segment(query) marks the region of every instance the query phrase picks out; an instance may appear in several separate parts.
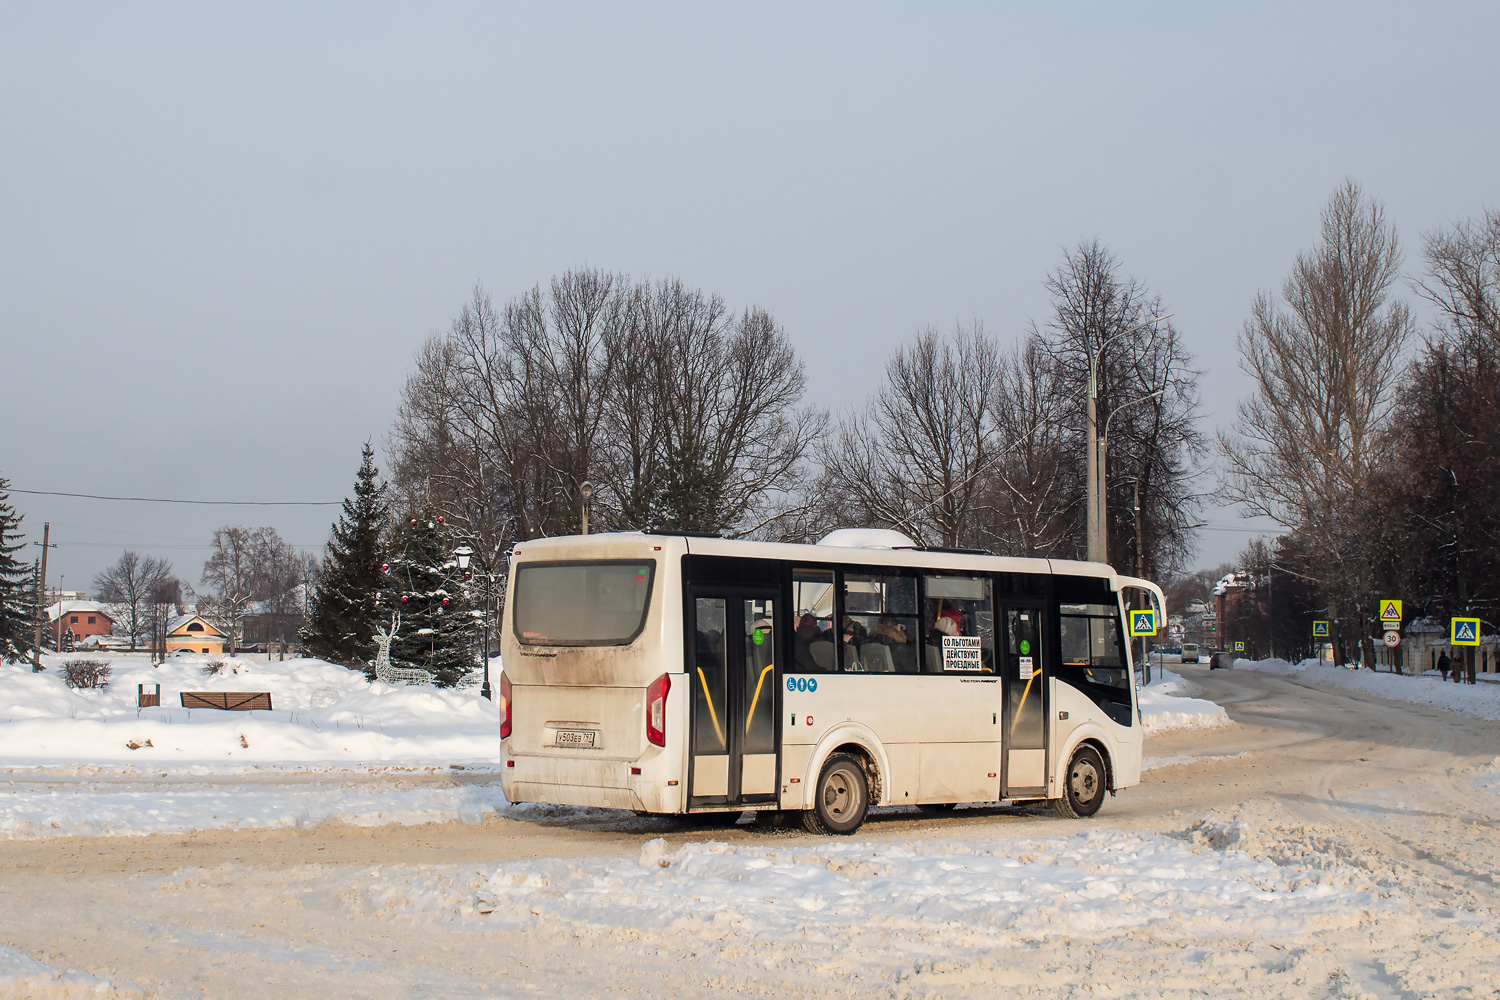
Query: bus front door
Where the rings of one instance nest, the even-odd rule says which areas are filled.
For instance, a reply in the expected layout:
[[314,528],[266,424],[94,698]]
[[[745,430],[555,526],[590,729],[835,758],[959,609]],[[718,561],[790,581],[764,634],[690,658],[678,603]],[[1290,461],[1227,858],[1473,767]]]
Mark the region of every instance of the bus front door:
[[1002,677],[1004,705],[1003,727],[1002,798],[1043,798],[1047,793],[1046,766],[1047,751],[1046,678],[1041,605],[1004,607],[1005,632]]
[[769,592],[712,590],[694,590],[688,671],[692,696],[691,735],[690,809],[773,801],[777,791],[776,726],[778,689],[775,667],[780,637],[775,596]]

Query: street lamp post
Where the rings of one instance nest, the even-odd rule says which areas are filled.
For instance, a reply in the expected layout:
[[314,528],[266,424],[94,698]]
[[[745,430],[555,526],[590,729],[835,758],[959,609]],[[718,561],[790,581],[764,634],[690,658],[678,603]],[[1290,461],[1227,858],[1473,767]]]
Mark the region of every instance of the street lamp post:
[[[1163,395],[1165,390],[1158,390],[1117,406],[1105,419],[1102,432],[1099,436],[1098,448],[1100,457],[1098,461],[1099,483],[1092,491],[1092,497],[1097,506],[1097,517],[1094,525],[1098,528],[1097,553],[1092,549],[1093,541],[1091,537],[1090,561],[1108,562],[1107,547],[1107,494],[1103,484],[1105,459],[1108,451],[1108,431],[1112,417],[1124,409]],[[1137,506],[1140,501],[1137,494]]]
[[1104,351],[1114,341],[1172,317],[1172,312],[1151,319],[1107,338],[1090,356],[1087,404],[1087,485],[1088,489],[1087,512],[1087,557],[1090,561],[1107,562],[1107,543],[1105,491],[1102,481],[1106,470],[1107,450],[1107,437],[1101,437],[1098,416],[1098,371]]
[[[490,586],[493,575],[485,571],[486,584],[483,610],[481,615],[483,628],[483,644],[481,654],[483,677],[480,695],[487,700],[492,700],[488,666],[489,656],[488,644],[489,630]],[[468,571],[476,551],[470,546],[466,544],[459,546],[453,553],[460,569],[468,580],[473,575]]]

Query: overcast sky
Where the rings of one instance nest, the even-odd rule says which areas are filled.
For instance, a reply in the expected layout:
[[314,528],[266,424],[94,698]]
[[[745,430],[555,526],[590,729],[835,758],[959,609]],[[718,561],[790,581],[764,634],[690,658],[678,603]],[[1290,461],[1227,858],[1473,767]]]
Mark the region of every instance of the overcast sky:
[[[694,5],[58,4],[0,4],[0,472],[18,489],[236,500],[339,500],[349,491],[363,440],[383,440],[415,347],[450,321],[477,281],[499,301],[572,266],[590,265],[653,278],[668,275],[777,316],[807,361],[814,398],[832,409],[864,398],[890,350],[922,327],[977,319],[1006,341],[1048,312],[1042,281],[1067,247],[1096,236],[1166,301],[1200,363],[1208,428],[1227,422],[1248,384],[1237,368],[1236,337],[1256,292],[1278,287],[1297,252],[1315,241],[1320,207],[1345,176],[1384,201],[1415,267],[1422,232],[1500,204],[1494,52],[1500,5],[1375,3],[1014,5]],[[80,590],[125,547],[165,555],[196,585],[214,526],[272,524],[291,542],[320,550],[336,508],[198,508],[16,495],[32,539],[51,520],[56,549],[49,582]],[[1199,549],[1202,565],[1229,559],[1249,538],[1233,511],[1210,511]]]

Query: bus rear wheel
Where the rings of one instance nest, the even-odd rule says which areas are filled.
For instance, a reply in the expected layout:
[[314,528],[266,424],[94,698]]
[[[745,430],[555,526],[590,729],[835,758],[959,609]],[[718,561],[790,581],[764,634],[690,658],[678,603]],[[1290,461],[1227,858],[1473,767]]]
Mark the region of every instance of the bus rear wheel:
[[1057,815],[1067,818],[1080,818],[1092,816],[1100,809],[1106,791],[1105,768],[1102,757],[1094,747],[1084,744],[1074,752],[1064,776],[1062,796],[1052,802]]
[[867,815],[869,804],[868,782],[863,767],[859,761],[847,754],[838,753],[830,756],[823,766],[816,786],[813,807],[803,812],[803,827],[810,833],[822,835],[848,835],[858,829]]

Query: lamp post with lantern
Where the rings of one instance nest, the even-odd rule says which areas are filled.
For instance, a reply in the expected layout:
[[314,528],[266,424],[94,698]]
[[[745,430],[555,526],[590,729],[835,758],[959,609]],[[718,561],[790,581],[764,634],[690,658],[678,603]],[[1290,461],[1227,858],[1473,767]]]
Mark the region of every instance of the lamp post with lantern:
[[[485,579],[484,597],[481,614],[483,641],[481,656],[483,673],[482,678],[481,695],[487,700],[492,700],[492,693],[489,675],[489,627],[493,573],[486,568],[480,573]],[[470,567],[477,553],[473,547],[465,543],[455,549],[453,555],[466,581],[471,580],[474,574]]]

